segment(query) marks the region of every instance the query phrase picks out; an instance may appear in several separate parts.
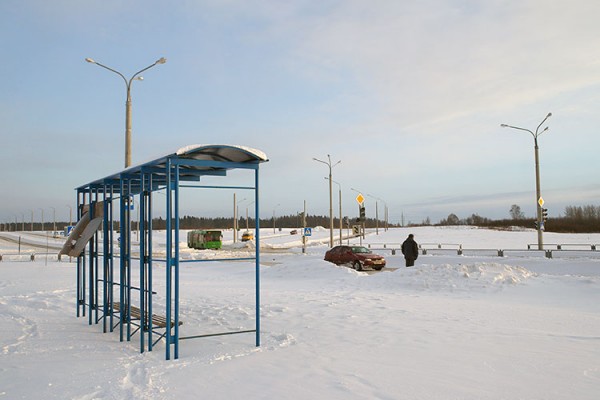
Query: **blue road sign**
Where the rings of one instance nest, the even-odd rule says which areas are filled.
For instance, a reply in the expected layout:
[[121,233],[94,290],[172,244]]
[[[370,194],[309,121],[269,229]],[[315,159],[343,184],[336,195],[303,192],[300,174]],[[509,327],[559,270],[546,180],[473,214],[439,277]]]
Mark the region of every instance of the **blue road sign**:
[[304,228],[304,234],[302,235],[307,236],[311,236],[312,234],[312,228]]

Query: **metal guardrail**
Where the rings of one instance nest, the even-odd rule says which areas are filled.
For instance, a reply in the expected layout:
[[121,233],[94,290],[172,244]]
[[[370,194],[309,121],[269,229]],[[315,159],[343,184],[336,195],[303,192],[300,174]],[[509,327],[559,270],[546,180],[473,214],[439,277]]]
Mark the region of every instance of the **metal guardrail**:
[[[571,243],[561,244],[546,244],[545,242],[544,246],[545,248],[550,247],[555,247],[556,250],[588,250],[586,248],[590,248],[589,250],[593,251],[597,251],[598,245],[596,244],[575,244]],[[527,247],[528,250],[535,249],[539,244],[528,244]]]
[[448,243],[423,243],[419,244],[419,247],[423,249],[431,248],[431,249],[435,248],[439,249],[446,248],[451,247],[449,248],[454,248],[458,250],[462,249],[462,244]]
[[27,253],[24,252],[20,253],[0,253],[0,262],[4,261],[19,262],[29,261],[32,262],[36,261],[36,258],[46,258],[46,260],[50,260],[59,262],[64,261],[69,261],[70,257],[64,257],[68,260],[63,259],[58,253]]
[[[464,255],[465,252],[470,253],[480,253],[485,252],[497,255],[499,257],[504,257],[507,252],[515,253],[516,252],[528,253],[537,252],[543,252],[546,258],[553,258],[553,252],[596,252],[598,247],[596,244],[545,244],[545,247],[553,247],[553,249],[537,250],[537,244],[528,244],[526,249],[498,249],[490,248],[484,249],[480,248],[476,249],[464,249],[461,244],[447,243],[423,243],[418,245],[422,255],[427,255],[428,251],[435,252],[456,252],[457,255]],[[391,251],[391,255],[396,255],[396,251],[401,253],[401,244],[393,243],[372,243],[367,245],[369,249],[380,251]]]

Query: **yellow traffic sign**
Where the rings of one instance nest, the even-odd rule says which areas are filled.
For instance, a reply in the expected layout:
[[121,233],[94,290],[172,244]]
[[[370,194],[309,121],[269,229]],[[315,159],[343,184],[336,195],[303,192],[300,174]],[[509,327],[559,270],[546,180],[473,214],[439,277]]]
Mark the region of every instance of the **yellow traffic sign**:
[[356,198],[357,203],[360,205],[362,205],[363,204],[365,199],[361,193],[360,192]]
[[539,200],[538,201],[539,206],[542,207],[543,207],[544,201],[542,197],[540,196]]

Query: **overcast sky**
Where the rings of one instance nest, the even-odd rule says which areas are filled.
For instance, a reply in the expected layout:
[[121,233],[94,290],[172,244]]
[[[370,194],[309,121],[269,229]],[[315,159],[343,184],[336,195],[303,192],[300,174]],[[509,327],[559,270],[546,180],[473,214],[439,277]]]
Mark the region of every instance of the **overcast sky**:
[[[559,216],[567,205],[599,205],[600,93],[600,2],[593,0],[552,1],[386,0],[255,1],[247,0],[128,1],[118,0],[4,0],[0,2],[0,36],[3,58],[0,64],[0,177],[0,222],[40,219],[41,210],[64,221],[76,201],[74,188],[120,170],[124,165],[125,84],[119,76],[84,60],[88,57],[130,76],[164,56],[168,61],[145,72],[143,81],[133,81],[133,164],[144,162],[190,144],[239,144],[263,150],[271,160],[261,166],[261,206],[263,217],[300,212],[306,199],[309,214],[328,214],[328,167],[312,159],[342,161],[333,168],[333,179],[341,184],[344,215],[357,216],[356,189],[366,195],[367,214],[374,218],[376,198],[380,215],[387,204],[390,222],[420,222],[429,217],[433,223],[453,212],[462,219],[474,213],[489,218],[508,218],[511,204],[519,204],[527,216],[535,215],[535,179],[533,138],[529,133],[500,127],[504,123],[534,130],[549,112],[553,114],[539,140],[542,195],[551,216]],[[197,215],[231,216],[231,201],[216,201],[208,199],[189,207]],[[334,185],[336,216],[338,186]]]

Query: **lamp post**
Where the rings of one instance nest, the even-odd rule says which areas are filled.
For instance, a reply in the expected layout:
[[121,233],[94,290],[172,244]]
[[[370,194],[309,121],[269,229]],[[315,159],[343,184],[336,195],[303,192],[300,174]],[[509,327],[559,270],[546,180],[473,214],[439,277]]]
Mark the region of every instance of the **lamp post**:
[[[337,185],[338,185],[339,193],[339,230],[340,232],[339,237],[340,245],[342,245],[343,238],[343,234],[342,229],[343,229],[342,220],[342,197],[341,184],[338,182],[334,180],[331,181]],[[324,179],[328,179],[326,176]]]
[[538,137],[544,132],[548,130],[547,126],[541,131],[539,131],[540,128],[549,117],[553,115],[549,112],[547,115],[538,126],[535,131],[535,133],[528,129],[505,124],[501,124],[501,127],[525,131],[530,133],[534,140],[535,167],[536,185],[536,198],[537,220],[538,249],[543,251],[543,240],[542,209],[543,202],[541,196],[539,162],[539,158]]
[[372,198],[376,200],[375,203],[376,206],[375,209],[376,230],[376,235],[378,235],[378,229],[379,225],[378,216],[378,199],[375,197],[369,194],[366,194],[367,196]]
[[280,206],[280,204],[277,204],[273,209],[273,231],[274,235],[276,233],[275,220],[275,211],[278,206]]
[[41,209],[41,231],[44,232],[44,212],[43,208],[39,208],[40,211]]
[[333,246],[333,212],[332,189],[332,168],[341,163],[341,160],[332,165],[330,156],[328,153],[328,162],[323,161],[313,157],[313,160],[324,164],[328,166],[329,170],[329,205],[330,227],[330,248],[334,247]]
[[166,58],[162,57],[151,65],[137,72],[128,80],[127,80],[123,74],[90,58],[85,59],[87,62],[95,64],[119,75],[125,82],[127,94],[126,103],[126,117],[125,160],[125,168],[128,168],[131,164],[131,85],[133,80],[143,80],[143,77],[138,77],[139,74],[153,67],[158,64],[162,64],[166,63]]
[[376,222],[377,222],[376,229],[376,234],[378,234],[378,203],[377,201],[381,201],[384,205],[384,230],[387,231],[388,225],[388,210],[387,203],[382,199],[377,197],[370,194],[366,194],[367,196],[372,198],[376,200]]
[[73,225],[72,224],[72,206],[68,205],[65,206],[69,208],[69,226]]
[[51,207],[49,208],[53,209],[53,231],[52,235],[53,237],[56,233],[56,219],[55,215],[56,213],[56,209],[55,207]]
[[240,203],[246,200],[246,198],[242,199],[243,200],[236,201],[236,194],[234,191],[233,198],[234,209],[233,234],[233,242],[236,243],[237,241],[237,236],[239,229],[238,223],[239,215],[239,203]]
[[248,204],[246,206],[246,228],[247,232],[249,230],[248,215],[249,215],[248,210],[249,206],[253,204],[254,202],[254,200],[253,200]]

